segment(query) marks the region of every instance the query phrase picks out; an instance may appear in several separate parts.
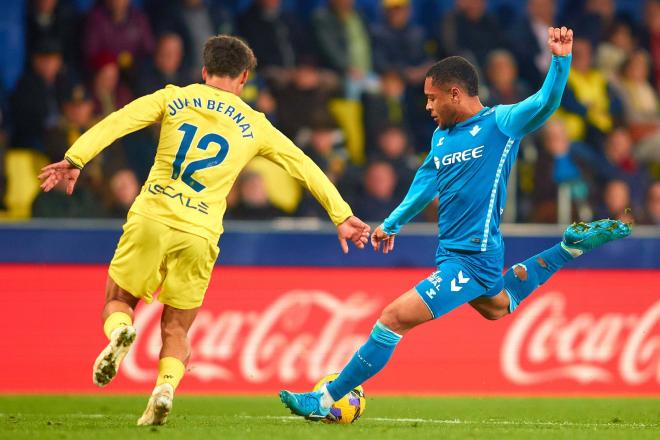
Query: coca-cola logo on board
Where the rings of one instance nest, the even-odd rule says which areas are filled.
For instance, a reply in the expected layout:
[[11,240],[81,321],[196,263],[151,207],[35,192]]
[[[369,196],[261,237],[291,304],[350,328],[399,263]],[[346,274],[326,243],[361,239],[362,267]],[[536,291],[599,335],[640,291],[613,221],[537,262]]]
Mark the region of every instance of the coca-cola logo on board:
[[[188,374],[201,381],[242,381],[255,384],[275,380],[287,383],[303,378],[309,381],[315,381],[329,371],[339,371],[369,334],[366,320],[372,321],[380,306],[379,300],[358,292],[342,300],[324,291],[310,290],[296,290],[285,293],[261,311],[226,310],[214,311],[203,308],[199,313],[189,333],[192,353]],[[159,320],[162,308],[154,304],[140,309],[136,312],[135,323],[139,336],[136,343],[123,362],[121,372],[130,379],[139,382],[152,381],[156,373],[155,369],[161,345]],[[362,331],[355,329],[360,324]]]
[[660,299],[645,310],[633,314],[610,312],[597,316],[592,313],[579,313],[570,318],[566,312],[566,297],[560,292],[552,292],[536,298],[532,298],[512,316],[514,320],[504,337],[500,359],[502,371],[506,378],[518,385],[530,385],[559,380],[571,380],[582,384],[597,383],[608,383],[621,381],[629,385],[638,385],[654,382],[660,384]]

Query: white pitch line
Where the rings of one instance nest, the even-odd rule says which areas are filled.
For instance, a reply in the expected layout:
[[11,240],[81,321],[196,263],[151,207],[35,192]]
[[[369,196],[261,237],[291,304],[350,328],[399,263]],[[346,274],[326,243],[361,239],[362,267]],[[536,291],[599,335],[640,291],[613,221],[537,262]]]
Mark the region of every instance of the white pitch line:
[[[628,423],[614,423],[610,422],[602,423],[559,422],[549,421],[521,421],[491,420],[477,421],[454,419],[433,419],[411,418],[395,418],[373,417],[365,416],[361,420],[373,421],[389,423],[420,423],[433,424],[456,425],[507,425],[538,426],[563,426],[586,427],[612,427],[645,428],[659,428],[660,424]],[[269,419],[286,421],[295,420],[299,420],[302,418],[295,416],[261,416],[239,415],[235,417],[250,419]]]
[[[490,426],[495,425],[518,426],[555,426],[580,427],[591,428],[595,427],[604,428],[660,428],[660,424],[628,423],[614,423],[610,422],[598,423],[563,422],[549,421],[522,421],[500,420],[484,420],[438,419],[406,418],[367,417],[360,419],[363,421],[371,421],[389,423],[413,423],[447,425],[479,425]],[[283,416],[265,415],[261,416],[251,415],[244,415],[218,414],[222,416],[233,417],[241,419],[268,420],[277,420],[285,422],[298,421],[302,421],[300,416]],[[88,419],[94,418],[121,417],[132,417],[136,414],[79,414],[53,415],[49,414],[48,416],[55,417],[64,417]],[[12,414],[0,413],[0,417],[12,416],[41,415],[39,414]],[[209,416],[185,414],[186,418],[205,417]]]

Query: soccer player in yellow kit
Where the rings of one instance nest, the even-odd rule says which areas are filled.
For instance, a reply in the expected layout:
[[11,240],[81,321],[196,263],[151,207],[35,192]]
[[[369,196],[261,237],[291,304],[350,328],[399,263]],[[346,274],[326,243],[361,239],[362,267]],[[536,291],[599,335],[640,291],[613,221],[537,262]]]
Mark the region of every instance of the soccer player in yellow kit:
[[256,60],[250,48],[238,38],[223,35],[209,38],[204,48],[203,83],[182,87],[170,86],[136,100],[110,115],[82,135],[66,153],[64,160],[44,167],[40,175],[42,190],[49,191],[56,185],[65,185],[67,194],[71,194],[82,169],[93,158],[118,138],[157,122],[161,123],[160,139],[154,163],[147,180],[131,208],[109,270],[103,314],[104,331],[110,342],[97,358],[93,371],[93,382],[104,387],[115,377],[118,367],[137,335],[132,320],[135,307],[140,299],[150,304],[154,292],[160,289],[158,299],[164,306],[161,319],[162,348],[160,354],[157,383],[138,425],[164,424],[171,409],[174,391],[183,376],[190,353],[187,333],[203,300],[219,250],[217,244],[223,230],[222,220],[226,207],[226,197],[240,172],[254,156],[263,156],[278,164],[307,188],[324,207],[336,227],[343,252],[348,252],[347,239],[361,249],[367,242],[370,227],[354,216],[349,206],[321,170],[285,136],[272,126],[262,113],[255,111],[238,97]]

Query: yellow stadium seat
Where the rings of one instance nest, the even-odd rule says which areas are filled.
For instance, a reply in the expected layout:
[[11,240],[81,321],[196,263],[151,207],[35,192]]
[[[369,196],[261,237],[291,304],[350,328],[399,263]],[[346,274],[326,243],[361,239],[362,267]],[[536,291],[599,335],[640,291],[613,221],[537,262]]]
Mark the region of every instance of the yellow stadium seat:
[[344,99],[333,99],[329,105],[329,110],[346,136],[346,145],[351,161],[359,166],[365,162],[365,137],[363,125],[363,110],[361,102]]
[[278,208],[290,214],[296,210],[302,196],[302,186],[284,170],[276,164],[262,157],[256,157],[247,165],[246,169],[261,175],[264,181],[270,202]]
[[6,165],[7,189],[5,197],[5,203],[7,207],[7,217],[11,219],[25,219],[30,217],[32,204],[39,191],[39,182],[37,177],[40,169],[48,163],[46,156],[38,152],[26,149],[10,149],[6,152],[5,163]]

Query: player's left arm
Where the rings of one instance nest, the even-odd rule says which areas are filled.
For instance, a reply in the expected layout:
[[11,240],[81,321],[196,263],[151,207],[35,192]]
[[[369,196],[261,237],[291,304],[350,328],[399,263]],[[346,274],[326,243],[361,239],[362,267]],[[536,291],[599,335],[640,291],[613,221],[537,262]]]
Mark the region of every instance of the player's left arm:
[[567,82],[570,68],[573,39],[573,30],[565,27],[557,28],[550,27],[548,31],[548,46],[552,54],[552,60],[544,82],[541,88],[538,92],[517,104],[497,106],[495,110],[496,121],[499,128],[508,136],[515,138],[520,138],[540,127],[558,109]]
[[287,137],[266,121],[262,126],[263,141],[259,154],[267,158],[280,166],[309,190],[318,202],[322,205],[337,228],[339,240],[344,253],[349,252],[346,240],[350,240],[356,247],[362,249],[367,242],[370,230],[369,226],[353,215],[351,208],[343,199],[336,188],[322,170]]

